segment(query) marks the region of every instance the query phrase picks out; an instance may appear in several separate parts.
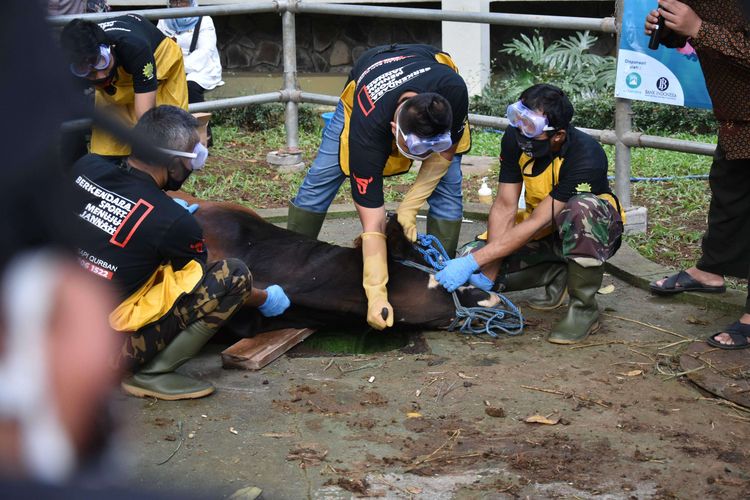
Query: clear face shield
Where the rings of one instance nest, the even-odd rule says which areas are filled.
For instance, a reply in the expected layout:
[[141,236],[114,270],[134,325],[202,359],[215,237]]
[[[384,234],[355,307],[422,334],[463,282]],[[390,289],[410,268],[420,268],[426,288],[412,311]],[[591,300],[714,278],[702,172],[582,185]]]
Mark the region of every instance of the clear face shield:
[[107,68],[111,61],[111,51],[109,45],[99,45],[99,54],[93,62],[91,61],[76,63],[71,63],[69,67],[72,74],[77,77],[82,78],[87,77],[90,73],[103,70]]
[[[425,159],[431,154],[437,152],[437,153],[445,151],[452,146],[450,130],[446,131],[441,134],[428,138],[419,137],[415,134],[404,134],[400,127],[400,119],[396,120],[396,144],[400,153],[407,158],[414,160],[421,161]],[[406,146],[406,150],[400,145],[399,138],[403,139]]]
[[162,148],[158,148],[161,151],[177,157],[189,158],[191,159],[190,163],[192,171],[202,170],[206,162],[208,155],[208,149],[199,142],[195,146],[193,152],[185,152]]
[[511,126],[515,127],[525,136],[529,138],[534,138],[546,131],[554,131],[555,129],[549,125],[547,117],[539,114],[528,108],[519,100],[507,107],[507,117]]

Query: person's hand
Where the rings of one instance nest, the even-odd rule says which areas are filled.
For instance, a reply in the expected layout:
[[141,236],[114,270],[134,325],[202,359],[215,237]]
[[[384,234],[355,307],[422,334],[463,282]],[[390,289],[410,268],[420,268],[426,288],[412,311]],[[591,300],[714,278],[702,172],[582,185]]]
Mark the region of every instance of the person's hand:
[[266,301],[258,307],[259,312],[266,317],[271,317],[281,315],[290,305],[290,301],[282,288],[278,285],[272,285],[266,288],[267,297]]
[[659,0],[659,15],[663,16],[665,21],[665,27],[680,35],[691,37],[696,37],[702,24],[702,20],[691,7],[684,3],[677,0]]
[[368,300],[367,323],[373,328],[377,330],[382,330],[393,325],[393,309],[386,297],[379,297],[381,296]]
[[176,203],[181,206],[191,214],[195,213],[198,210],[199,206],[198,204],[190,204],[185,200],[178,198],[172,198],[172,200]]
[[401,225],[403,229],[404,234],[408,240],[412,243],[416,243],[417,237],[416,214],[411,214],[407,215],[400,212],[397,216],[397,220]]
[[474,272],[478,270],[479,266],[472,254],[467,255],[467,256],[450,260],[446,265],[444,269],[438,272],[435,276],[436,280],[449,292],[453,292],[460,286],[466,283]]
[[477,288],[481,289],[485,291],[491,291],[494,284],[494,282],[488,278],[485,274],[480,271],[472,274],[469,279],[469,283],[473,286]]
[[646,35],[651,35],[658,22],[658,18],[659,14],[658,10],[654,9],[647,14],[644,27],[644,31]]

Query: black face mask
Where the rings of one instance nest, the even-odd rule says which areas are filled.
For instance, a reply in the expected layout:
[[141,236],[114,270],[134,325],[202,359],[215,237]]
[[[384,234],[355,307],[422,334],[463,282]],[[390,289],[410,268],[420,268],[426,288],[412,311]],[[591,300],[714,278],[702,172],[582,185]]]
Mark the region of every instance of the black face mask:
[[107,90],[111,86],[115,79],[117,72],[117,64],[113,64],[112,68],[107,76],[103,78],[95,80],[89,80],[91,85],[99,88]]
[[531,158],[541,158],[550,154],[550,144],[551,138],[542,140],[534,139],[528,139],[528,138],[518,136],[517,142],[521,150]]
[[183,162],[178,159],[173,160],[179,165],[177,168],[171,167],[168,170],[168,174],[167,181],[164,188],[165,191],[176,191],[180,189],[182,185],[190,175],[192,171],[184,167]]

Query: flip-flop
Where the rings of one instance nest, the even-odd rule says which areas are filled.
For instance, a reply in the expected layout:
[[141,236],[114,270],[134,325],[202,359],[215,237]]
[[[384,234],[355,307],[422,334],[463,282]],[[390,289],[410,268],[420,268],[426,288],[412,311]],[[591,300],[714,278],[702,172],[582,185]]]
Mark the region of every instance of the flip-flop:
[[661,285],[657,285],[658,280],[651,282],[649,286],[652,293],[660,295],[670,295],[690,291],[708,293],[723,293],[727,290],[725,285],[718,286],[704,285],[690,276],[687,272],[683,270],[671,276],[667,277]]
[[[719,332],[712,335],[705,341],[711,346],[722,349],[731,350],[744,349],[750,347],[750,324],[744,324],[738,321],[725,328],[722,332]],[[731,344],[723,344],[714,338],[722,333],[728,333],[733,343]]]

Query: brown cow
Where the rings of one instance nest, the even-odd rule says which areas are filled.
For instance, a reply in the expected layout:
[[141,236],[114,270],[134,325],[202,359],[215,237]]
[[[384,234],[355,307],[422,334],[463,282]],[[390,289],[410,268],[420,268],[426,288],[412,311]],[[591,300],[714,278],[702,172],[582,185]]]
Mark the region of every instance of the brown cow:
[[[203,229],[209,251],[209,260],[231,257],[240,258],[248,265],[257,288],[279,283],[290,298],[292,305],[281,317],[265,318],[249,307],[234,316],[230,329],[236,334],[245,337],[258,333],[288,327],[359,326],[366,327],[366,298],[361,284],[362,258],[360,249],[337,246],[309,238],[268,223],[251,210],[236,204],[199,201],[200,207],[195,215]],[[439,286],[432,275],[397,262],[405,258],[423,264],[421,256],[405,238],[397,221],[392,217],[387,228],[390,279],[388,285],[389,299],[394,309],[394,325],[418,325],[430,328],[448,328],[456,315],[452,296]],[[464,306],[491,306],[497,303],[496,297],[472,286],[458,290],[459,299]]]

